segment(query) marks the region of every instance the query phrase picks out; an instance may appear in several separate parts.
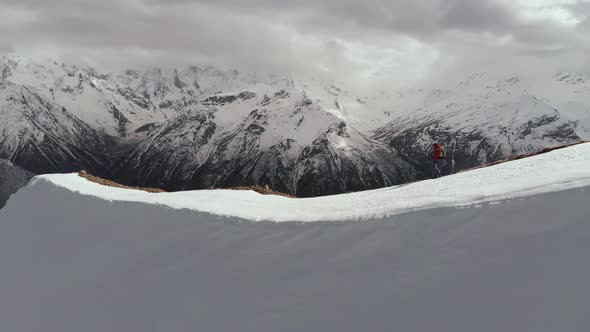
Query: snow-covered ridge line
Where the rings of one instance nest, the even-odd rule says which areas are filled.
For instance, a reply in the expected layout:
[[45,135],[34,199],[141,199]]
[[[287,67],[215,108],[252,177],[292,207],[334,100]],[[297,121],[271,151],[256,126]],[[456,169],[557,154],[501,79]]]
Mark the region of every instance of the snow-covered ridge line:
[[263,196],[253,192],[222,190],[208,190],[152,194],[134,190],[107,187],[87,181],[76,174],[54,175],[47,175],[36,177],[29,186],[33,188],[40,185],[52,184],[85,195],[113,201],[139,202],[166,206],[176,209],[187,209],[222,216],[243,218],[254,221],[297,222],[360,220],[379,218],[410,212],[441,207],[458,207],[524,197],[545,193],[590,186],[590,142],[536,156],[450,176],[441,179],[424,181],[406,185],[376,190],[333,196],[304,199],[293,199],[271,196]]

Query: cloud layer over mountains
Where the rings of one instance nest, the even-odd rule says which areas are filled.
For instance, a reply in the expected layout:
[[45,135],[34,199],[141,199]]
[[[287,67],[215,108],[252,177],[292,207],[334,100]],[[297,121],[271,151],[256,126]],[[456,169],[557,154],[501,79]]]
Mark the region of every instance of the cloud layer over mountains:
[[250,69],[310,73],[363,86],[378,84],[407,85],[419,80],[446,76],[461,71],[525,68],[533,71],[542,68],[588,72],[590,66],[584,56],[590,46],[590,1],[586,0],[339,0],[107,0],[58,0],[49,2],[42,0],[3,0],[0,4],[0,52],[14,52],[34,56],[48,56],[87,62],[109,69],[125,66],[176,65],[190,63],[210,63]]

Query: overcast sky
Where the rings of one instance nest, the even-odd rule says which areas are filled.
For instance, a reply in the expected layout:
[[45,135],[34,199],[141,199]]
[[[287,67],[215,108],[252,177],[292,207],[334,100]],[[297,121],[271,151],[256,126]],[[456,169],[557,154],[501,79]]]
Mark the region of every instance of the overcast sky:
[[588,52],[590,47],[590,0],[279,0],[0,0],[0,53],[14,53],[36,57],[50,57],[87,62],[107,71],[123,67],[166,66],[189,64],[218,64],[251,70],[288,71],[307,74],[311,73],[363,86],[378,84],[407,85],[426,79],[464,75],[472,71],[525,70],[570,70],[590,72]]

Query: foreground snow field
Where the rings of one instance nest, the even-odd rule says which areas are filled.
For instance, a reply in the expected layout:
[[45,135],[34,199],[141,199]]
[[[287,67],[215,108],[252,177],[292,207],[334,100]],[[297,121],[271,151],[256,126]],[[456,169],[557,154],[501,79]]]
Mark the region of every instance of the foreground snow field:
[[8,331],[337,331],[585,331],[590,325],[590,264],[586,255],[590,250],[590,144],[584,144],[542,155],[440,179],[375,191],[322,198],[294,200],[245,192],[215,191],[157,194],[102,187],[72,175],[39,176],[12,198],[0,213],[0,330]]

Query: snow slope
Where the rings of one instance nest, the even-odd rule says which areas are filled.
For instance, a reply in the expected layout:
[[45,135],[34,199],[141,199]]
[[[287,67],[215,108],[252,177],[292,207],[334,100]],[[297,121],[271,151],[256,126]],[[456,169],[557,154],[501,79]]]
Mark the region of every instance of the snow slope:
[[[444,332],[547,331],[583,331],[588,328],[590,300],[590,266],[586,261],[590,245],[590,172],[586,166],[590,158],[589,143],[547,154],[437,180],[370,192],[315,199],[290,200],[244,192],[208,191],[179,194],[148,195],[132,191],[102,188],[70,175],[39,177],[13,197],[0,214],[0,327],[6,331],[48,332],[79,331],[95,332],[208,331],[440,331]],[[335,222],[288,223],[249,222],[236,215],[254,219],[293,220],[339,220]],[[343,219],[378,217],[362,222]]]
[[590,142],[545,154],[501,164],[495,166],[462,173],[436,180],[430,180],[383,189],[340,195],[301,199],[293,199],[277,196],[261,196],[253,192],[225,190],[209,190],[154,194],[117,188],[105,187],[88,181],[73,174],[37,176],[31,185],[32,191],[36,187],[60,187],[70,191],[111,201],[121,201],[153,204],[214,214],[216,215],[260,221],[327,221],[369,219],[381,218],[408,212],[440,207],[454,207],[485,203],[562,190],[590,186]]

